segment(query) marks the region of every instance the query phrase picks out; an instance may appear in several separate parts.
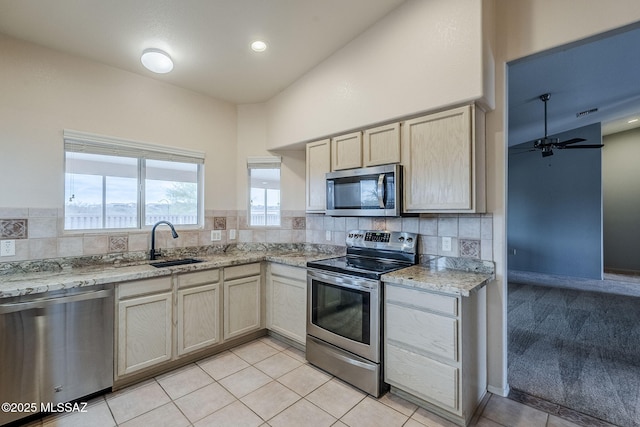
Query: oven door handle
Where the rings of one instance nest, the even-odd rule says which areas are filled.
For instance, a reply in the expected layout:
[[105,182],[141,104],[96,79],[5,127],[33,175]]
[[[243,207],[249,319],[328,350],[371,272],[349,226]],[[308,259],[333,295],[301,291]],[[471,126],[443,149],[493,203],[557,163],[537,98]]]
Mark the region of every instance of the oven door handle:
[[363,279],[359,278],[355,279],[351,277],[346,277],[338,275],[328,274],[322,272],[308,270],[308,278],[313,279],[334,285],[357,290],[361,290],[367,292],[371,292],[378,284],[378,282],[374,280]]
[[378,178],[377,187],[377,193],[379,205],[380,208],[383,209],[385,208],[384,195],[385,189],[384,184],[385,174],[381,173]]

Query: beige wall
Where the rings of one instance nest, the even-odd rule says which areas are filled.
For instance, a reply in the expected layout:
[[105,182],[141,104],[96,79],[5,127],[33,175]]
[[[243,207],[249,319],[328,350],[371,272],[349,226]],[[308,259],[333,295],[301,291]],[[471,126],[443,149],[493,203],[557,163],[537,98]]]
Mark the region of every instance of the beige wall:
[[640,3],[636,0],[619,0],[608,2],[597,0],[496,0],[499,14],[498,19],[503,35],[501,39],[503,43],[502,49],[503,57],[509,61],[533,54],[554,47],[575,41],[632,23],[640,19]]
[[219,184],[234,179],[236,152],[236,109],[234,105],[145,77],[19,41],[0,35],[0,115],[2,122],[0,129],[0,170],[3,174],[0,189],[0,207],[37,208],[62,208],[64,187],[63,174],[63,128],[164,145],[182,147],[206,152],[205,209],[233,209],[236,205],[236,193]]
[[305,151],[301,148],[294,150],[267,150],[267,109],[265,103],[259,104],[246,104],[237,106],[238,116],[238,123],[237,158],[236,162],[237,170],[236,174],[238,199],[237,204],[237,210],[247,210],[248,186],[248,178],[246,162],[248,156],[282,156],[281,173],[281,186],[282,192],[281,209],[287,211],[298,211],[303,216],[305,208]]
[[490,70],[483,68],[482,23],[481,15],[482,0],[451,1],[447,0],[409,0],[268,102],[268,147],[277,148],[383,122],[388,122],[396,118],[444,107],[470,100],[482,99],[486,92],[484,86],[488,82],[483,73]]

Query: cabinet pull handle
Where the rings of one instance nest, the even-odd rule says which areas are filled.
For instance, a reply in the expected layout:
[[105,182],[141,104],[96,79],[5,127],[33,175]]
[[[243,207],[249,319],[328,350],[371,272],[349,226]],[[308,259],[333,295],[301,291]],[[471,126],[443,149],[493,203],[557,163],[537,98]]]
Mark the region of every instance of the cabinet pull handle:
[[384,197],[384,182],[385,174],[381,173],[378,178],[377,189],[377,194],[379,203],[379,207],[383,209],[385,208]]

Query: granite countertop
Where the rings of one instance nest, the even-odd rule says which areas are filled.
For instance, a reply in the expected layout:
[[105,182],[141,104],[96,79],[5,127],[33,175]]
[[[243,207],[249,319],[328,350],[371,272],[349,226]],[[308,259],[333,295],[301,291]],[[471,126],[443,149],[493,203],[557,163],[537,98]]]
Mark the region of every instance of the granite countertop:
[[481,288],[494,278],[493,271],[488,268],[483,268],[482,264],[478,267],[474,267],[466,269],[455,269],[448,265],[452,260],[443,258],[435,260],[426,264],[420,264],[391,272],[383,275],[382,280],[387,283],[446,293],[451,295],[467,297],[473,292]]
[[[318,260],[343,255],[344,248],[328,248],[300,245],[249,245],[219,248],[212,252],[175,252],[157,261],[185,258],[196,258],[204,262],[160,268],[151,266],[144,253],[129,258],[104,256],[92,258],[29,261],[13,265],[5,264],[0,266],[0,298],[6,298],[47,292],[57,290],[124,282],[166,276],[176,273],[185,273],[264,261],[279,263],[291,266],[305,268],[308,261]],[[471,292],[487,284],[494,277],[493,263],[459,258],[434,257],[424,263],[382,275],[382,280],[388,283],[447,293],[458,296],[469,296]]]
[[125,263],[98,263],[91,265],[69,268],[64,268],[54,271],[17,272],[10,274],[0,275],[0,298],[5,298],[25,295],[42,293],[50,291],[145,279],[170,275],[174,273],[184,273],[256,262],[267,261],[305,268],[307,261],[329,258],[337,255],[325,252],[280,250],[254,251],[245,251],[235,250],[228,253],[219,253],[192,257],[204,261],[199,263],[160,268],[149,265],[149,261],[142,260]]

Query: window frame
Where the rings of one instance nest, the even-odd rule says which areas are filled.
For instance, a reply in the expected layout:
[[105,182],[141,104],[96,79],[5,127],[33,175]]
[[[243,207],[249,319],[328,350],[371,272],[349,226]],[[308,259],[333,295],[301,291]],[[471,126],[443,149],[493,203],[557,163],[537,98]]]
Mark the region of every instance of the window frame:
[[[247,222],[247,226],[250,228],[264,229],[269,228],[277,229],[282,228],[282,170],[281,165],[282,161],[280,156],[270,156],[254,157],[252,156],[247,158]],[[278,187],[280,203],[278,207],[278,225],[271,225],[267,224],[267,190],[265,187],[265,225],[251,223],[251,198],[252,188],[251,173],[252,169],[278,169]]]
[[[181,163],[192,163],[197,165],[196,171],[197,199],[197,222],[193,224],[173,224],[177,227],[184,229],[201,229],[204,225],[204,165],[205,153],[198,151],[159,145],[107,136],[64,129],[63,134],[64,147],[63,152],[63,223],[63,233],[109,232],[138,231],[151,229],[153,225],[146,225],[146,160],[157,160]],[[137,206],[136,210],[137,220],[136,227],[116,228],[104,228],[106,219],[103,215],[106,211],[106,194],[104,181],[106,176],[102,175],[103,184],[102,189],[102,222],[103,228],[66,228],[67,212],[66,192],[67,156],[71,152],[121,157],[136,159],[137,165],[136,185],[137,189]]]

